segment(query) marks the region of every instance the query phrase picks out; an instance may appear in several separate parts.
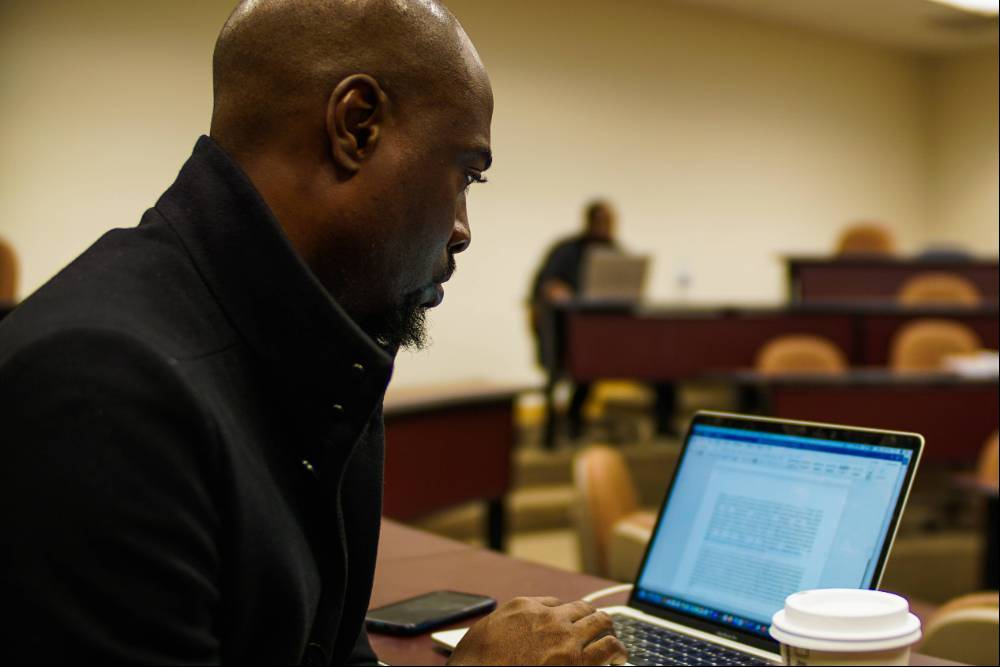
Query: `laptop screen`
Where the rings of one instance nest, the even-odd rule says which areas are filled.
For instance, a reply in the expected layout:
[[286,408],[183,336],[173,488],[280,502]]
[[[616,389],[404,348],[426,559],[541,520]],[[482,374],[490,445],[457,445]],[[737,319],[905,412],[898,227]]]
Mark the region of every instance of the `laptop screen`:
[[783,607],[785,597],[793,592],[817,588],[872,588],[894,524],[901,494],[908,488],[910,464],[917,453],[912,446],[886,446],[869,432],[838,429],[760,430],[761,426],[725,426],[695,421],[632,597],[634,601],[765,638],[773,614]]

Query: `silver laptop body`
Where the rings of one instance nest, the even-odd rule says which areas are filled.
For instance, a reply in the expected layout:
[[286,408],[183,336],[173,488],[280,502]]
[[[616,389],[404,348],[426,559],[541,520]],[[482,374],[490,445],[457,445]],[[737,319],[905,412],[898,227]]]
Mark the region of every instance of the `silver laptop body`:
[[631,304],[639,302],[643,295],[650,260],[649,256],[628,255],[616,250],[603,248],[593,248],[587,251],[581,285],[581,299],[586,302]]

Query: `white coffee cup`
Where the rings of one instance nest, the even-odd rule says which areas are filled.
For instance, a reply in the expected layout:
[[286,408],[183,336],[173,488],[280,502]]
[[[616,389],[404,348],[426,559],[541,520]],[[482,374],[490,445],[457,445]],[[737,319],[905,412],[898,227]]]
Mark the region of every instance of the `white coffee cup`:
[[921,638],[920,620],[910,612],[907,601],[900,596],[880,591],[849,589],[818,589],[791,594],[786,599],[784,608],[773,615],[770,635],[781,643],[781,652],[785,665],[908,665],[911,647]]

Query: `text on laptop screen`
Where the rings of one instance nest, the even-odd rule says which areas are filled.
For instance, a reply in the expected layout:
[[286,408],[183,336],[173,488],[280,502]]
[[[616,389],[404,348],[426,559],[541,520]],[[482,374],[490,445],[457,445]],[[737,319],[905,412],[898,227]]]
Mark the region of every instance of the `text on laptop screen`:
[[636,598],[645,602],[766,636],[772,615],[782,607],[786,596],[800,590],[831,587],[870,588],[913,452],[906,449],[695,424],[657,532],[637,584]]

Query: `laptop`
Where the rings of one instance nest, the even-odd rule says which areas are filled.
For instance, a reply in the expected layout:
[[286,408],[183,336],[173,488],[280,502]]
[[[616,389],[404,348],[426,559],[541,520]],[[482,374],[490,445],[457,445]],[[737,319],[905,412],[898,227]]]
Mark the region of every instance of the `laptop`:
[[[781,663],[779,644],[768,633],[772,615],[782,608],[787,594],[814,588],[875,589],[879,583],[923,448],[922,435],[702,411],[695,414],[627,605],[602,608],[613,617],[617,634],[629,650],[630,664],[699,664],[740,665]],[[436,644],[454,649],[465,630],[433,634]]]
[[593,248],[588,251],[583,271],[581,289],[581,301],[593,303],[628,304],[638,303],[642,297],[650,260],[648,256],[629,255],[613,249]]

